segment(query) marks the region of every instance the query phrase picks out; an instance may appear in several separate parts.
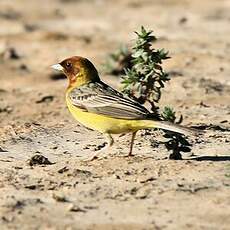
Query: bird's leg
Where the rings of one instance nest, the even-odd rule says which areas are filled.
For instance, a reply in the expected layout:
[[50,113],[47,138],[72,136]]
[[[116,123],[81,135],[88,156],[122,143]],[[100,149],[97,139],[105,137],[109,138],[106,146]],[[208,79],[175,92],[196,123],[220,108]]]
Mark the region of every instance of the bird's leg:
[[104,135],[106,138],[106,142],[107,142],[106,146],[99,150],[94,153],[84,160],[89,161],[96,159],[97,158],[101,159],[107,156],[108,154],[108,153],[104,151],[111,147],[114,143],[114,140],[111,135],[112,134],[106,133]]
[[110,147],[114,144],[114,140],[112,136],[110,135],[112,134],[106,133],[105,136],[106,136],[107,144],[108,144],[106,148]]
[[133,148],[133,145],[134,141],[137,131],[133,132],[132,134],[130,146],[130,150],[128,156],[133,156],[132,152]]

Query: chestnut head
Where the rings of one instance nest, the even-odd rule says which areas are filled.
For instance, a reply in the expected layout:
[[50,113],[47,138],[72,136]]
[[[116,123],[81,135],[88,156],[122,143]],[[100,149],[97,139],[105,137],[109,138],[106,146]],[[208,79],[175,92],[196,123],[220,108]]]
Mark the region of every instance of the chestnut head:
[[87,59],[79,56],[74,56],[64,60],[57,64],[50,66],[54,69],[62,72],[66,75],[69,80],[69,85],[74,85],[79,86],[85,83],[98,81],[100,80],[96,69],[92,63]]

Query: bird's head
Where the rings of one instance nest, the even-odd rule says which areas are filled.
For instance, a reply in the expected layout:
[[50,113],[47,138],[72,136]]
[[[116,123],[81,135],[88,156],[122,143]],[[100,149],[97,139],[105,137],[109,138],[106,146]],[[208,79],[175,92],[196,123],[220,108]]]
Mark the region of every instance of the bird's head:
[[69,87],[78,87],[82,85],[87,83],[92,82],[100,81],[97,70],[96,69],[92,63],[87,59],[79,56],[74,56],[64,60],[57,64],[53,65],[52,64],[52,68],[59,71],[64,73],[67,77],[69,81]]

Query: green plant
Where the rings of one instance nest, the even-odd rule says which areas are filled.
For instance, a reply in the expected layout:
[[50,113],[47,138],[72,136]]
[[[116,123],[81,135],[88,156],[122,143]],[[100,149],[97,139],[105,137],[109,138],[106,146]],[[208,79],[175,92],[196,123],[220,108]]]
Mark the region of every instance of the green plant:
[[142,26],[140,32],[135,32],[137,36],[136,42],[132,49],[131,56],[131,68],[125,68],[125,74],[122,78],[121,84],[122,84],[122,92],[136,98],[141,104],[148,102],[151,106],[151,110],[155,111],[157,107],[154,103],[158,103],[161,97],[161,89],[164,88],[165,82],[170,80],[168,75],[163,69],[161,65],[162,61],[169,58],[168,53],[163,49],[156,49],[152,48],[152,43],[157,40],[152,31],[148,31]]
[[165,106],[161,114],[162,119],[168,121],[179,124],[182,122],[183,118],[183,116],[181,115],[178,120],[177,122],[176,119],[176,112],[173,110],[174,109],[168,106]]
[[[146,30],[142,25],[140,32],[136,32],[137,38],[134,45],[129,52],[126,46],[125,50],[122,46],[118,51],[110,55],[107,61],[107,68],[111,74],[119,75],[123,74],[121,82],[123,93],[136,99],[139,103],[143,104],[147,102],[151,106],[151,110],[158,113],[159,108],[157,105],[161,98],[162,90],[164,87],[166,82],[170,80],[169,75],[163,70],[162,63],[164,60],[169,59],[168,52],[163,49],[155,49],[151,46],[157,40],[156,38],[151,30]],[[168,151],[172,151],[169,157],[171,159],[182,159],[180,152],[187,152],[191,151],[190,146],[191,146],[183,136],[166,130],[164,136],[169,139],[164,143]],[[170,107],[166,106],[160,115],[163,120],[169,121],[175,123],[181,123],[183,118],[181,115],[177,122],[176,119],[176,112]]]
[[[169,157],[169,159],[179,160],[182,159],[181,153],[179,152],[190,152],[191,150],[191,145],[182,135],[168,131],[165,131],[165,133],[164,137],[168,138],[168,141],[164,142],[165,146],[166,146],[167,150],[172,152]],[[182,122],[183,118],[182,114],[177,122],[176,119],[176,113],[173,109],[173,108],[166,106],[161,114],[162,119],[168,121],[179,124],[180,123]]]
[[171,122],[175,122],[176,118],[175,111],[172,111],[174,110],[170,107],[166,106],[165,108],[164,106],[164,109],[161,115],[163,119]]

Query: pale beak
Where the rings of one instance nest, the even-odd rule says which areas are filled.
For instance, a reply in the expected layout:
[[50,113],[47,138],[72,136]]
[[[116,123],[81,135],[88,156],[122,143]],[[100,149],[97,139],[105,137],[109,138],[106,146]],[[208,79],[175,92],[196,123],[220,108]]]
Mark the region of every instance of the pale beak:
[[64,68],[59,64],[55,64],[50,67],[54,69],[55,69],[55,70],[63,72],[64,70]]

